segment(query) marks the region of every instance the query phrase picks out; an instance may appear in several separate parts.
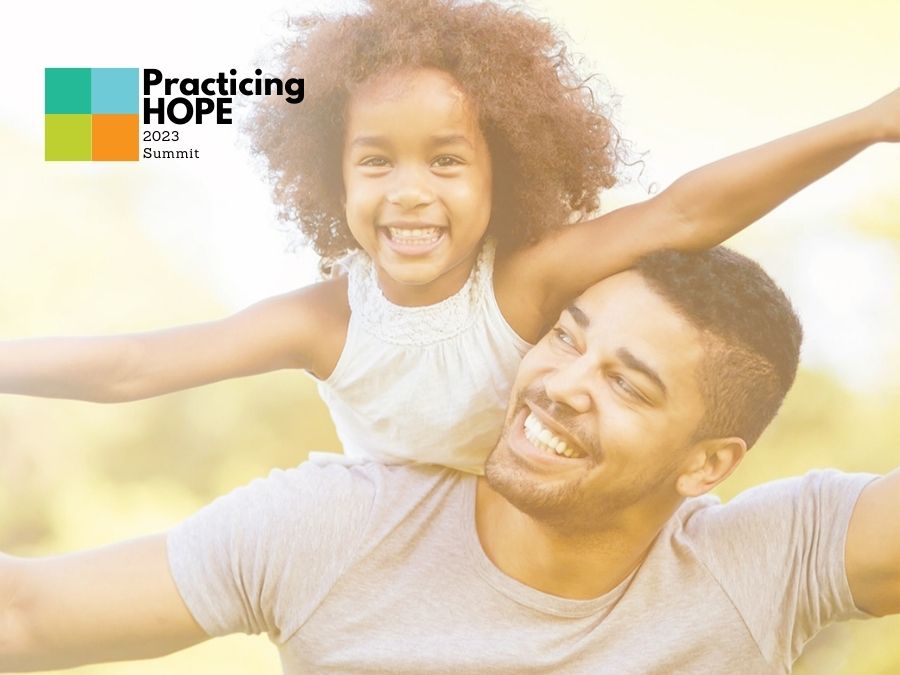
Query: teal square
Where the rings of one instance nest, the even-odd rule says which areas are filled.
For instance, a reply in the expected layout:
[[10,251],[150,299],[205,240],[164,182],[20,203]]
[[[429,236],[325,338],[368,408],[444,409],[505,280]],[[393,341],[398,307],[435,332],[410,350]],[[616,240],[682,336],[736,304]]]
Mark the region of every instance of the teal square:
[[91,73],[91,112],[107,114],[138,114],[138,83],[139,77],[137,68],[92,68]]
[[92,157],[92,114],[46,114],[45,119],[45,161],[90,161]]
[[89,114],[91,110],[91,68],[45,68],[45,114]]

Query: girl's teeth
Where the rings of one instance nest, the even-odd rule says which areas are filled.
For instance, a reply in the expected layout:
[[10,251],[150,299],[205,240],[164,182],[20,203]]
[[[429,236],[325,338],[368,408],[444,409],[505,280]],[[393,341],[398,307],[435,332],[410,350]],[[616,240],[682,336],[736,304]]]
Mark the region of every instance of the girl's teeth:
[[391,239],[396,242],[406,244],[431,244],[436,242],[441,237],[440,228],[435,227],[427,228],[403,228],[387,227]]
[[529,413],[524,422],[524,432],[526,437],[531,443],[537,447],[556,454],[571,458],[580,458],[586,456],[582,452],[568,447],[564,441],[553,434],[545,427],[544,427],[533,413]]

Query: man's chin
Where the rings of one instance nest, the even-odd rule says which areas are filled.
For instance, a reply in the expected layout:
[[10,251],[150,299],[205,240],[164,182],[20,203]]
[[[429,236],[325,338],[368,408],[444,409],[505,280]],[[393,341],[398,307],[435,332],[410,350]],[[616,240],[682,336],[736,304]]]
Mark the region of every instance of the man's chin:
[[537,520],[555,522],[568,519],[573,512],[573,508],[578,502],[578,480],[551,480],[535,474],[502,440],[486,461],[484,477],[489,486],[518,510]]

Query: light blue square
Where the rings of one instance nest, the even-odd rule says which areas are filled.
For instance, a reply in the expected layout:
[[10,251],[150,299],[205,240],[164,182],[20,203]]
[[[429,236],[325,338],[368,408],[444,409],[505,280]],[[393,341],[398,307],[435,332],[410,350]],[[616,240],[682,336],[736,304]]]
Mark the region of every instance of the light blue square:
[[138,114],[138,86],[139,76],[137,68],[91,68],[91,113],[121,114]]

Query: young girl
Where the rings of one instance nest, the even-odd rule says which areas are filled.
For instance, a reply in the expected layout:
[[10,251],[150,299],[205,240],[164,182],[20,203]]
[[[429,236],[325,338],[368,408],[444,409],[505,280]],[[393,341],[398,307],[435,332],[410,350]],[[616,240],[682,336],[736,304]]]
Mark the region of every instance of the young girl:
[[[860,111],[689,173],[656,197],[590,221],[582,217],[597,208],[597,192],[613,184],[620,139],[573,68],[562,43],[546,23],[490,4],[462,5],[443,0],[377,1],[365,13],[337,18],[305,17],[298,22],[298,38],[283,53],[286,72],[308,78],[307,99],[298,107],[273,101],[259,108],[251,127],[255,149],[268,160],[284,215],[295,222],[334,272],[327,281],[258,303],[227,319],[151,333],[110,337],[25,340],[0,344],[0,389],[7,392],[108,402],[139,399],[225,379],[285,368],[305,369],[316,377],[348,457],[388,462],[433,462],[477,473],[499,433],[510,385],[520,358],[571,298],[600,279],[630,266],[641,255],[659,248],[702,248],[718,243],[875,141],[899,139],[886,125],[900,110],[897,92]],[[640,388],[621,373],[609,380],[620,396],[641,397]],[[564,457],[579,453],[545,433],[533,442]]]

